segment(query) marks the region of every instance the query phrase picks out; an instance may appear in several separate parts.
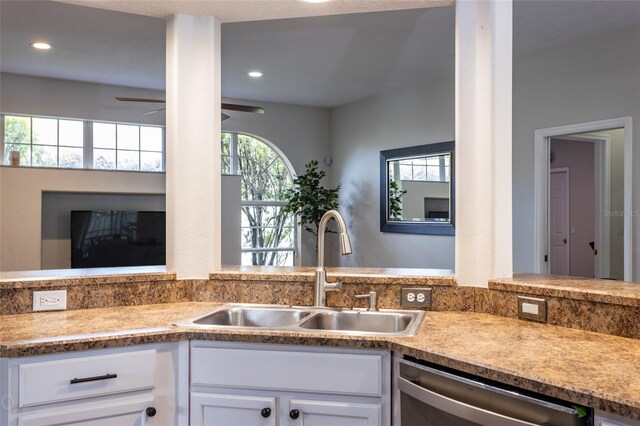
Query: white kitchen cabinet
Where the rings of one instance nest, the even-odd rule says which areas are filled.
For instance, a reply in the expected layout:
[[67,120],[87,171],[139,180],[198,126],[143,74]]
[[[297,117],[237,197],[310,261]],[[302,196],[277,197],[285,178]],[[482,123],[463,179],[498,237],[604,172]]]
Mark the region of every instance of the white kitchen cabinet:
[[[188,390],[188,342],[180,343],[152,344],[128,347],[85,351],[0,360],[0,375],[3,379],[0,387],[4,400],[0,407],[0,425],[5,426],[50,426],[59,425],[108,426],[167,426],[187,423]],[[179,386],[184,389],[182,399],[178,390]],[[181,381],[181,375],[186,378]]]
[[[360,350],[298,346],[192,341],[191,346],[191,426],[267,425],[277,426],[388,426],[390,422],[390,356],[388,352],[376,350]],[[265,418],[263,410],[269,408],[269,416]]]
[[94,426],[135,425],[155,426],[161,424],[155,421],[157,414],[151,417],[146,412],[148,408],[156,405],[155,398],[150,397],[144,398],[129,398],[106,401],[96,405],[77,405],[62,409],[51,409],[37,413],[21,415],[18,422],[19,426],[48,426],[71,425]]
[[289,399],[289,426],[376,426],[382,424],[382,404],[367,404],[351,402],[321,401]]
[[209,394],[205,393],[192,393],[191,400],[191,424],[196,425],[255,426],[276,426],[276,398],[272,397],[265,397],[234,395]]

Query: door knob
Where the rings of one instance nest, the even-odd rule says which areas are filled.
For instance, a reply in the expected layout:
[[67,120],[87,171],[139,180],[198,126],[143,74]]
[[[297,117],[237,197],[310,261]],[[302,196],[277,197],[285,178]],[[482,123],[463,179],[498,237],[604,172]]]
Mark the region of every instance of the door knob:
[[299,410],[295,409],[292,409],[289,414],[291,419],[295,420],[299,418],[300,413]]
[[271,408],[263,408],[261,411],[261,416],[265,418],[266,418],[270,417],[271,413]]

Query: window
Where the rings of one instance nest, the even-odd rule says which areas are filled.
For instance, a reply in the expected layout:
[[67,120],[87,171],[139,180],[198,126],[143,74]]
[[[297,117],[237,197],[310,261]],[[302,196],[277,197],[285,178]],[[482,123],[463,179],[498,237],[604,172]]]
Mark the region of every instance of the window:
[[0,118],[4,123],[4,139],[0,143],[3,153],[3,164],[9,164],[11,152],[17,150],[20,154],[20,162],[22,166],[42,167],[148,171],[159,172],[164,171],[164,127],[122,123],[95,122],[51,117],[43,117],[0,114]]
[[222,133],[222,172],[228,174],[240,174],[242,182],[241,219],[242,265],[260,265],[291,266],[296,264],[298,227],[294,216],[284,212],[285,201],[283,196],[285,191],[293,186],[294,174],[285,157],[269,144],[252,136],[240,133]]
[[93,169],[163,171],[163,132],[161,127],[142,126],[127,124],[106,123],[94,122],[92,130],[93,134]]
[[446,182],[450,182],[450,155],[448,154],[441,154],[431,155],[424,157],[409,158],[403,159],[398,162],[397,170],[390,170],[392,179],[397,173],[400,180],[421,181]]
[[8,164],[11,151],[19,151],[21,165],[37,167],[83,168],[84,125],[82,121],[51,118],[5,115],[4,120],[4,163]]

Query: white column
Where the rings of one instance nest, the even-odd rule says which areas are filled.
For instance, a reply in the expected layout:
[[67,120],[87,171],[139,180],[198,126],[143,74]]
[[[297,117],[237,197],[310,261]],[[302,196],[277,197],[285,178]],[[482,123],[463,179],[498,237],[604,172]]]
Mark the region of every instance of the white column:
[[207,279],[209,273],[220,267],[221,254],[221,224],[220,220],[221,182],[220,137],[221,130],[220,23],[215,17],[175,15],[168,20],[166,61],[167,73],[166,151],[167,155],[166,173],[167,211],[167,270],[176,272],[179,279],[192,278]]
[[487,286],[487,281],[492,278],[512,276],[512,24],[512,0],[457,0],[456,5],[456,145],[455,150],[456,208],[455,267],[456,279],[460,285]]

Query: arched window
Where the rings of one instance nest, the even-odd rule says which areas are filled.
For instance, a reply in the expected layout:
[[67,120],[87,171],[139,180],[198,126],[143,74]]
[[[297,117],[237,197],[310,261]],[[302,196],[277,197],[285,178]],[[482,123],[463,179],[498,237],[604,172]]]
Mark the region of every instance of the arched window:
[[284,213],[284,207],[287,203],[284,199],[284,192],[293,186],[294,170],[284,155],[275,147],[268,142],[251,135],[233,132],[222,134],[222,174],[239,174],[241,178],[242,197],[241,202],[241,212],[242,265],[260,265],[291,266],[298,263],[298,231],[294,216]]

